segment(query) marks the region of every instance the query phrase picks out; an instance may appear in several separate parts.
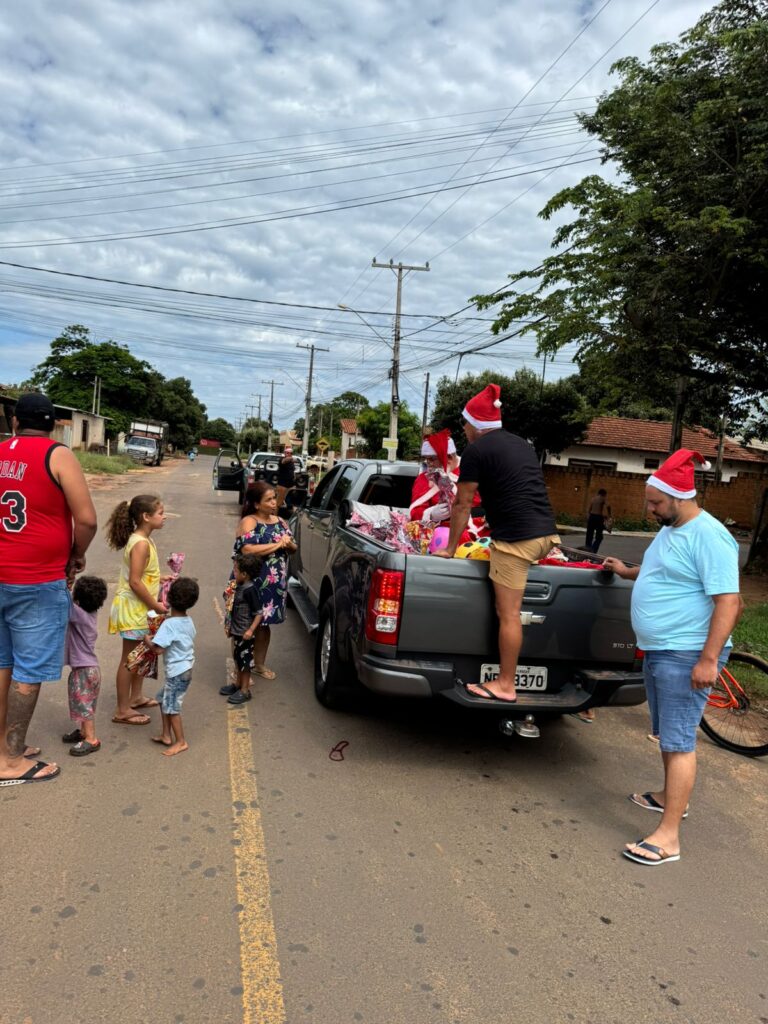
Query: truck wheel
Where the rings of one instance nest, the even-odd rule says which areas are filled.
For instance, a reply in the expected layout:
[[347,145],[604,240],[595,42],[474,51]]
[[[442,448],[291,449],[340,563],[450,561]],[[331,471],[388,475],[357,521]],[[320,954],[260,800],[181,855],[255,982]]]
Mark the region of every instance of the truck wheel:
[[340,709],[350,704],[354,691],[354,675],[349,665],[341,661],[338,654],[334,606],[331,597],[322,606],[318,628],[314,664],[314,687],[317,700],[325,707],[331,709]]

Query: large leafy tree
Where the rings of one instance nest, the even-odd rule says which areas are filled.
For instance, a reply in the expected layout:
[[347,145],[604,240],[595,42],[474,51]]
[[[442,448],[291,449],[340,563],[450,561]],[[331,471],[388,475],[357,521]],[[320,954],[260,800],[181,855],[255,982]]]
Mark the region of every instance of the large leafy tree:
[[[329,443],[329,448],[339,452],[341,440],[340,422],[343,418],[357,419],[360,413],[370,408],[368,399],[360,393],[353,391],[346,391],[326,403],[319,403],[312,406],[310,425],[309,450],[314,453],[316,444],[320,437],[320,426],[322,421],[322,435]],[[293,429],[301,438],[304,434],[304,417],[300,417],[294,422]]]
[[529,440],[540,455],[546,452],[558,453],[583,437],[590,418],[584,400],[571,382],[564,380],[544,384],[532,370],[522,369],[510,378],[488,370],[478,375],[467,374],[455,382],[444,376],[438,381],[431,421],[434,430],[449,428],[459,451],[465,447],[462,411],[468,400],[490,383],[496,383],[501,387],[502,423],[504,428]]
[[164,420],[169,423],[169,437],[174,446],[182,448],[200,439],[206,419],[205,406],[194,396],[189,379],[179,377],[168,380],[148,363],[133,356],[127,347],[110,341],[94,342],[87,327],[75,324],[66,328],[51,343],[49,356],[36,367],[28,384],[45,392],[54,402],[86,410],[92,407],[94,380],[98,377],[101,382],[101,413],[108,417],[107,429],[110,435],[128,431],[132,419],[147,418]]
[[[551,352],[576,341],[580,359],[599,352],[610,366],[613,358],[653,365],[647,396],[653,404],[664,405],[669,396],[650,393],[655,380],[679,381],[682,392],[692,396],[709,387],[710,405],[734,421],[743,420],[768,379],[768,119],[768,7],[764,0],[723,0],[676,42],[655,46],[647,63],[628,57],[613,66],[621,85],[601,97],[594,114],[579,118],[588,133],[601,140],[603,157],[619,169],[617,184],[594,174],[555,195],[540,214],[547,220],[570,208],[576,217],[556,230],[552,247],[560,250],[536,268],[509,275],[512,287],[501,293],[477,297],[479,309],[502,305],[492,329],[498,334],[517,320],[530,320],[541,351]],[[535,283],[533,292],[513,287],[526,279]]]
[[135,411],[147,416],[145,402],[153,372],[149,364],[134,357],[127,348],[110,341],[97,343],[91,340],[88,328],[81,325],[71,325],[52,341],[50,355],[36,367],[30,380],[30,385],[45,392],[54,402],[85,410],[92,409],[94,381],[97,377],[101,379],[101,413],[109,418],[108,427],[110,433],[127,431]]
[[[372,458],[386,457],[386,452],[383,448],[383,439],[389,435],[390,417],[390,403],[382,402],[373,407],[367,406],[357,417],[358,432],[365,438],[367,452]],[[421,421],[414,413],[410,412],[406,403],[401,402],[398,413],[398,444],[397,457],[404,459],[416,458],[419,454],[421,442]]]

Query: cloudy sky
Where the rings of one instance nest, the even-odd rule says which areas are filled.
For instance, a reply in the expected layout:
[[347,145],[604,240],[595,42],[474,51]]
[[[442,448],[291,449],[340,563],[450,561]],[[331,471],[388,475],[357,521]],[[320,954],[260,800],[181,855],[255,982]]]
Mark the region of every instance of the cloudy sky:
[[[553,191],[598,169],[595,144],[576,129],[573,112],[592,109],[596,96],[610,85],[609,64],[626,53],[645,56],[653,43],[675,38],[712,5],[701,0],[440,0],[285,0],[271,5],[224,0],[29,0],[3,5],[0,20],[0,383],[20,382],[47,353],[50,340],[68,323],[84,323],[99,340],[112,337],[169,376],[186,375],[211,415],[235,420],[274,384],[274,423],[288,427],[303,410],[311,342],[316,345],[313,400],[320,401],[352,388],[377,401],[387,398],[396,275],[371,266],[372,259],[431,267],[404,276],[401,398],[420,411],[425,375],[456,374],[460,354],[488,340],[489,315],[465,308],[471,294],[496,290],[513,270],[534,266],[547,253],[553,228],[535,216]],[[540,368],[531,340],[522,336],[462,359],[461,370]],[[572,369],[564,354],[546,372],[559,377]]]

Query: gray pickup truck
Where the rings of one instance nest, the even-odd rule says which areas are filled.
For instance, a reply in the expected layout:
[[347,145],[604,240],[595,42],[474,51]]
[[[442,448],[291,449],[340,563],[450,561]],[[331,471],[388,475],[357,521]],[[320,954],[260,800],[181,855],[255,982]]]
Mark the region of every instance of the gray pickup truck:
[[298,547],[290,562],[289,598],[309,630],[317,633],[314,680],[317,699],[326,707],[340,707],[362,686],[378,694],[419,698],[445,697],[469,709],[503,711],[507,725],[532,716],[553,716],[603,705],[634,705],[646,700],[629,616],[631,584],[597,565],[592,569],[539,565],[531,567],[523,605],[524,639],[517,672],[518,701],[515,705],[470,696],[464,684],[491,681],[498,672],[498,623],[486,561],[405,554],[347,524],[353,502],[407,509],[418,465],[352,459],[338,464],[322,479],[308,503],[291,519]]

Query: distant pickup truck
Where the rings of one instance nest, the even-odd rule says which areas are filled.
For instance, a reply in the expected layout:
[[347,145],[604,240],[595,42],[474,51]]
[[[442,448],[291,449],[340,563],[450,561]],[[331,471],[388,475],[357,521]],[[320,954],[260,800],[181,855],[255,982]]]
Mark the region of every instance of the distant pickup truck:
[[126,454],[136,461],[149,465],[159,466],[162,461],[168,441],[169,426],[165,421],[132,421],[125,448]]
[[407,509],[418,465],[353,459],[338,464],[320,481],[311,499],[291,520],[299,550],[290,559],[289,597],[308,629],[317,633],[314,676],[316,698],[327,707],[343,706],[360,686],[383,695],[420,698],[445,697],[469,709],[503,711],[507,723],[534,715],[554,716],[602,705],[635,705],[646,700],[630,617],[631,584],[596,564],[594,569],[538,565],[531,567],[523,605],[524,639],[517,672],[517,704],[472,697],[465,684],[492,681],[499,672],[498,625],[487,561],[404,554],[348,525],[353,502]]

